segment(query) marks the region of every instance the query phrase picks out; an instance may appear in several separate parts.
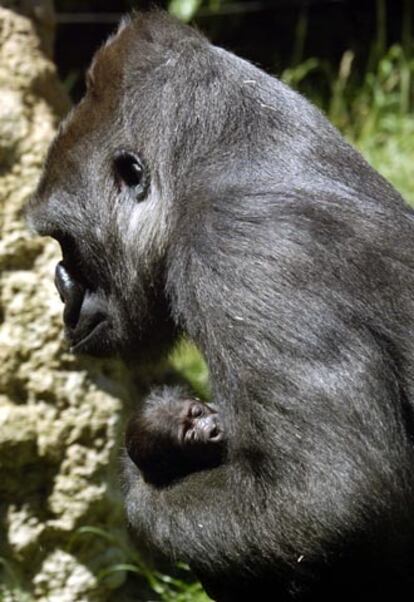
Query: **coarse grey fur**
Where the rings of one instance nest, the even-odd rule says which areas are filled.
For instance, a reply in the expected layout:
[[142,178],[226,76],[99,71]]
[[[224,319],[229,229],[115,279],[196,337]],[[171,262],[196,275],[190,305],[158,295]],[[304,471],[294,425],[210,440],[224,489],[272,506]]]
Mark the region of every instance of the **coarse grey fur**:
[[[414,521],[413,424],[414,215],[394,189],[372,169],[309,102],[277,80],[230,53],[210,45],[203,36],[160,12],[134,16],[98,53],[90,72],[87,95],[66,121],[51,148],[41,184],[31,206],[31,221],[40,233],[54,236],[62,243],[64,270],[59,287],[72,303],[77,281],[88,299],[87,311],[81,308],[77,327],[67,320],[66,331],[76,350],[157,359],[183,332],[198,346],[208,363],[213,399],[226,434],[227,456],[223,463],[159,486],[144,481],[133,462],[125,460],[126,509],[133,529],[157,550],[190,563],[213,598],[221,602],[261,599],[294,600],[322,602],[345,596],[371,601],[386,595],[394,600],[410,599],[414,592]],[[142,159],[150,183],[146,198],[133,198],[132,189],[114,176],[114,155],[120,148]],[[91,329],[97,313],[104,318],[97,333]]]

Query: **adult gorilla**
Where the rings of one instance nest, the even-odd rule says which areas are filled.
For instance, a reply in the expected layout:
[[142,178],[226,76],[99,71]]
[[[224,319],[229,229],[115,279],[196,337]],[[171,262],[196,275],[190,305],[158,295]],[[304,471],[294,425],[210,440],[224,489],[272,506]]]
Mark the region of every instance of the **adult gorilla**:
[[[144,478],[133,462],[126,460],[126,505],[131,526],[154,547],[189,562],[216,601],[269,599],[269,587],[277,600],[331,600],[337,594],[373,601],[379,594],[402,600],[414,595],[413,353],[414,301],[414,217],[395,190],[366,164],[314,107],[283,84],[230,53],[211,45],[198,33],[163,14],[152,13],[124,21],[116,35],[98,52],[89,71],[87,95],[64,122],[50,150],[43,179],[31,206],[31,221],[40,233],[55,237],[62,245],[63,261],[57,268],[56,283],[65,302],[65,331],[74,351],[157,359],[183,332],[198,345],[208,363],[215,406],[227,442],[223,460],[156,482]],[[177,395],[175,388],[160,393],[161,404]]]

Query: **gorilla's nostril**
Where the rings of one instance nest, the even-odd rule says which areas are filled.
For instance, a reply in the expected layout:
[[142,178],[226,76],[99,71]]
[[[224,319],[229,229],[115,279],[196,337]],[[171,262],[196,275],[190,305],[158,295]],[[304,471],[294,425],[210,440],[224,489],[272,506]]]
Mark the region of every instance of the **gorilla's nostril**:
[[59,262],[56,267],[55,274],[55,285],[63,302],[65,303],[64,318],[65,323],[71,327],[74,327],[78,321],[82,304],[85,294],[85,289],[80,283],[74,280],[66,268],[63,262]]

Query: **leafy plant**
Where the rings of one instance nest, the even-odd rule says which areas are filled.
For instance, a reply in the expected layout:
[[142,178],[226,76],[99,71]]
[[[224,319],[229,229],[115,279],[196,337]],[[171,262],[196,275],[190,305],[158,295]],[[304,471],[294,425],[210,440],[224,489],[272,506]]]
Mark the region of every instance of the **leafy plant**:
[[123,551],[125,562],[113,564],[101,570],[96,578],[101,582],[118,572],[136,574],[145,580],[150,588],[157,594],[161,602],[208,602],[209,600],[199,583],[194,581],[186,565],[180,564],[179,567],[182,578],[163,574],[157,570],[149,567],[137,550],[101,528],[90,526],[84,526],[76,530],[68,545],[69,550],[79,538],[88,535],[102,538],[112,545]]
[[202,0],[170,0],[168,7],[168,11],[175,16],[180,19],[186,22],[190,21],[194,17],[201,5]]
[[19,576],[10,563],[2,557],[0,557],[0,602],[33,602],[33,599],[28,592],[24,590],[20,582]]

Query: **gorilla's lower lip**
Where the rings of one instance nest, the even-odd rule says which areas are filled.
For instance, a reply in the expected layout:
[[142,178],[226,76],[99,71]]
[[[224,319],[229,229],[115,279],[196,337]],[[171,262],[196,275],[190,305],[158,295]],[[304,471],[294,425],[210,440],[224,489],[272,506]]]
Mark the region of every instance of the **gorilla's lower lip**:
[[88,334],[77,341],[72,338],[71,341],[70,351],[74,353],[84,352],[88,352],[88,348],[95,347],[98,342],[96,339],[98,335],[103,333],[108,323],[108,319],[103,318],[98,321],[88,333]]

